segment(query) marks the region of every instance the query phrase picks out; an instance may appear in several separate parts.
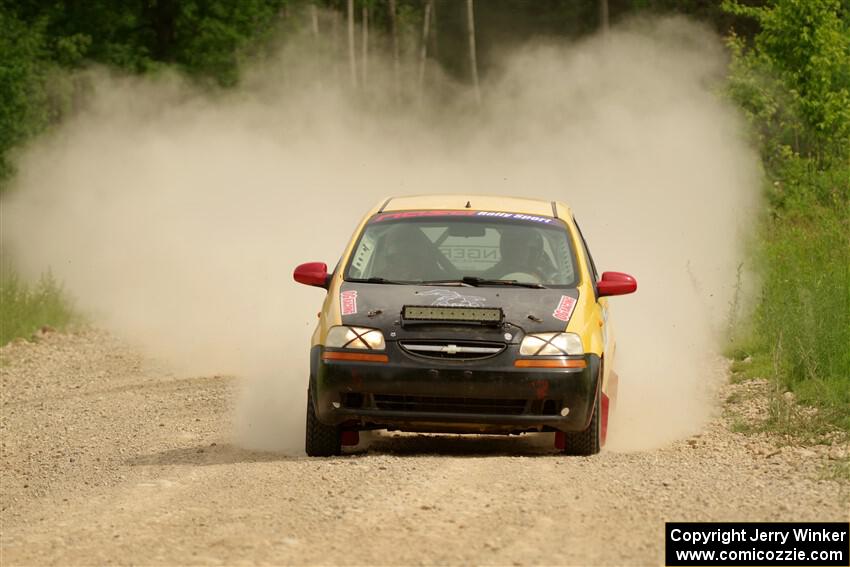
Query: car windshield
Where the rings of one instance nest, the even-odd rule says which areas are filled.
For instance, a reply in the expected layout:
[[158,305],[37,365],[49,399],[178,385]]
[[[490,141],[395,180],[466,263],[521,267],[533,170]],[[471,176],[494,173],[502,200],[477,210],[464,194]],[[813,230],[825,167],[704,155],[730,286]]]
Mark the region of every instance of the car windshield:
[[571,241],[563,223],[551,217],[484,211],[409,211],[411,212],[378,214],[368,222],[357,243],[345,274],[346,280],[418,284],[456,281],[484,285],[510,282],[549,287],[575,287],[578,278]]

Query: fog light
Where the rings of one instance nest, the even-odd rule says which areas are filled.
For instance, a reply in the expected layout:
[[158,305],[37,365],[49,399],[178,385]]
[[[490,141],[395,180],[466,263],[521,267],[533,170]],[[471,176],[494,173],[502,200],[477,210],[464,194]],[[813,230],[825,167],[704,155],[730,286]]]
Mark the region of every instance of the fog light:
[[566,417],[570,413],[570,409],[568,407],[564,407],[560,412],[561,416]]
[[332,405],[334,409],[339,409],[341,406],[340,402],[332,402]]

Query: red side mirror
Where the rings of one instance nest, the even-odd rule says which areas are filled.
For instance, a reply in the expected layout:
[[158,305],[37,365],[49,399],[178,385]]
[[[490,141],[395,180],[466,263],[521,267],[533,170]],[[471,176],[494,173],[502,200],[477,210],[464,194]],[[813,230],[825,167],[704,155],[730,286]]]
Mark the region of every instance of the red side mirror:
[[636,291],[637,285],[635,278],[628,274],[620,272],[603,272],[601,279],[597,284],[598,295],[601,297],[630,294]]
[[327,271],[327,265],[322,262],[310,262],[299,265],[294,271],[293,276],[296,282],[306,285],[320,287],[327,289],[329,287],[330,277]]

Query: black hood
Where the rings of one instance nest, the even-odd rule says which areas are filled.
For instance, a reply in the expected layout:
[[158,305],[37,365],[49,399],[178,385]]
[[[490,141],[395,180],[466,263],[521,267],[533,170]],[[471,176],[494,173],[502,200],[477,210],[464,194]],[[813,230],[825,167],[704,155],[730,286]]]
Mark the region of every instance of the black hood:
[[[340,291],[340,309],[343,324],[348,325],[378,328],[384,331],[387,341],[414,335],[421,337],[423,332],[446,338],[497,338],[512,343],[517,342],[526,333],[564,330],[574,310],[578,297],[578,289],[541,289],[501,286],[424,286],[344,282]],[[405,305],[412,306],[472,307],[502,308],[504,315],[503,323],[499,326],[458,323],[446,323],[403,325],[401,313]]]

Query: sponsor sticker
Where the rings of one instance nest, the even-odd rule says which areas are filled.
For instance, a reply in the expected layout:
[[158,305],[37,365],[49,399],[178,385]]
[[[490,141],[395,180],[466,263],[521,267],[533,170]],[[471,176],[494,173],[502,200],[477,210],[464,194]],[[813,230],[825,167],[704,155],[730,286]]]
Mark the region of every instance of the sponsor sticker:
[[485,217],[509,219],[546,224],[551,224],[555,219],[550,217],[517,213],[494,211],[452,210],[425,210],[423,211],[409,211],[386,213],[382,213],[375,216],[370,222],[377,222],[412,218],[433,217],[469,217],[473,216],[478,217]]
[[341,316],[357,314],[357,290],[348,290],[340,293],[340,302]]
[[565,322],[569,321],[577,300],[570,296],[562,295],[559,303],[552,316],[557,319]]
[[430,210],[426,211],[409,211],[394,213],[383,213],[373,218],[372,222],[379,222],[389,220],[394,220],[410,218],[430,217],[449,216],[473,216],[477,213],[473,211],[441,210]]
[[475,216],[492,217],[510,219],[520,220],[532,222],[536,222],[546,224],[552,223],[554,219],[550,217],[531,215],[519,213],[498,212],[482,211],[478,211]]

